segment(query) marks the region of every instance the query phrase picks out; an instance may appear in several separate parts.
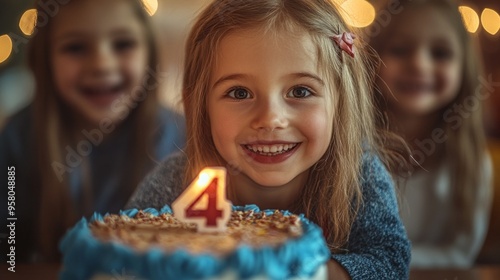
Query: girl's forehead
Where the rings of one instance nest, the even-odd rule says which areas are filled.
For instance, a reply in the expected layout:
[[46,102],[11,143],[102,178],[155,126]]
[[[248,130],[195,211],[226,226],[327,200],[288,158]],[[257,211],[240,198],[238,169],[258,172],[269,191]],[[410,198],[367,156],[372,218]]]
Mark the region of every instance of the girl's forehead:
[[220,42],[216,54],[215,75],[223,75],[227,72],[232,72],[245,71],[257,73],[263,71],[274,69],[286,72],[285,70],[300,72],[311,71],[318,72],[318,56],[317,47],[308,33],[304,32],[283,32],[265,31],[260,28],[251,28],[242,30],[234,31],[224,36]]
[[[278,57],[281,53],[285,52],[292,55],[305,57],[315,62],[317,61],[317,45],[310,34],[302,30],[281,30],[265,29],[261,27],[254,27],[236,30],[228,33],[219,41],[217,56],[220,58],[226,56],[226,52],[237,49],[236,46],[244,47],[245,50],[249,52],[260,51],[275,52]],[[238,50],[234,53],[238,56]]]
[[427,40],[442,41],[443,43],[458,44],[459,42],[458,26],[454,26],[448,14],[440,8],[429,5],[424,6],[409,8],[401,13],[394,21],[390,23],[391,28],[389,36],[394,40],[412,40],[416,41]]
[[59,12],[54,16],[52,25],[53,35],[55,39],[59,36],[64,36],[69,33],[75,32],[85,34],[99,34],[122,30],[135,31],[140,31],[141,25],[138,18],[135,13],[131,4],[126,0],[108,0],[104,1],[94,0],[89,0],[83,1],[80,0],[76,1],[72,1],[65,6],[61,6]]

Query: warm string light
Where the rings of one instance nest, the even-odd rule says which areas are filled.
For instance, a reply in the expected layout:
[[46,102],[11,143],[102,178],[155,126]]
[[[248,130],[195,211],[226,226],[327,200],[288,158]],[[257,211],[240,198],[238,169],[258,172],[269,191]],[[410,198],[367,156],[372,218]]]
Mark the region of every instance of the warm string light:
[[495,11],[491,9],[487,8],[485,8],[482,13],[481,16],[481,22],[484,30],[489,33],[489,34],[494,35],[497,33],[500,28],[500,18],[499,14]]
[[467,30],[471,33],[475,33],[478,29],[480,22],[479,17],[475,10],[470,7],[466,6],[459,6],[459,12],[461,13],[464,24]]
[[147,12],[150,16],[153,16],[156,12],[158,8],[158,1],[156,0],[142,0],[144,7]]
[[339,4],[341,9],[340,11],[345,21],[351,26],[360,28],[365,27],[369,25],[374,21],[376,13],[374,8],[372,4],[364,0],[347,0],[345,1],[335,0],[337,4]]
[[12,42],[11,38],[7,35],[6,34],[0,36],[0,63],[1,63],[7,60],[9,57],[12,51]]
[[[366,27],[373,23],[375,16],[375,10],[370,2],[363,0],[331,0],[341,7],[341,14],[349,25],[355,27]],[[477,32],[480,24],[486,32],[492,35],[496,35],[500,29],[500,15],[494,10],[486,7],[482,12],[480,18],[476,11],[470,7],[466,6],[460,6],[459,10],[462,16],[466,29],[471,33]],[[35,27],[37,15],[36,14],[36,9],[27,9],[22,15],[19,22],[19,27],[23,34],[29,36],[33,34]],[[0,63],[5,62],[12,53],[12,39],[5,34],[0,36]],[[142,0],[145,9],[151,17],[158,11],[158,0]]]
[[24,12],[21,17],[19,23],[19,27],[22,32],[26,35],[28,36],[32,35],[36,25],[37,15],[36,9],[29,9]]
[[[363,28],[368,26],[374,22],[376,15],[375,9],[372,4],[367,1],[361,0],[330,0],[341,8],[340,12],[347,24],[353,27]],[[500,29],[500,15],[494,10],[489,8],[485,8],[479,17],[478,13],[471,7],[461,5],[463,6],[459,6],[459,11],[462,17],[464,25],[468,32],[472,33],[476,33],[481,25],[485,31],[492,35],[497,34]]]

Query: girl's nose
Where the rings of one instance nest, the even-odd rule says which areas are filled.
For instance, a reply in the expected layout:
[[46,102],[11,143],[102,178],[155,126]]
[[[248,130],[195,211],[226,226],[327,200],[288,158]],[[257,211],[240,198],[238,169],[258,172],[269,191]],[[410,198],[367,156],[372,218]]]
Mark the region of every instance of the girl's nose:
[[96,46],[89,61],[89,69],[92,74],[103,74],[110,73],[117,65],[117,61],[112,49],[105,44],[101,44]]
[[419,73],[427,73],[431,70],[432,64],[432,59],[429,53],[423,49],[417,49],[412,55],[410,59],[410,64],[413,71]]
[[252,128],[257,130],[268,131],[273,131],[276,129],[283,129],[288,126],[289,122],[287,115],[287,109],[286,105],[283,100],[280,100],[281,96],[275,100],[262,100],[257,103],[257,107],[254,111],[254,118],[252,122]]

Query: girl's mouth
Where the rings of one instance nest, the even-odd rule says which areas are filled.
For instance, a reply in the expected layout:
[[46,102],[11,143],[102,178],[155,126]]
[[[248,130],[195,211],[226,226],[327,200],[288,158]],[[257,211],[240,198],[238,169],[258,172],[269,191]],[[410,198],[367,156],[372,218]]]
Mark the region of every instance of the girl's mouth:
[[246,154],[256,161],[260,163],[278,163],[284,161],[294,153],[300,145],[300,143],[283,143],[281,144],[248,144],[242,145]]
[[84,97],[88,100],[93,104],[99,107],[106,107],[111,105],[111,103],[125,91],[125,85],[122,83],[114,85],[98,86],[85,86],[80,89]]
[[410,95],[427,94],[432,93],[434,89],[433,85],[429,83],[422,83],[409,82],[405,83],[402,83],[398,84],[398,89],[401,93]]

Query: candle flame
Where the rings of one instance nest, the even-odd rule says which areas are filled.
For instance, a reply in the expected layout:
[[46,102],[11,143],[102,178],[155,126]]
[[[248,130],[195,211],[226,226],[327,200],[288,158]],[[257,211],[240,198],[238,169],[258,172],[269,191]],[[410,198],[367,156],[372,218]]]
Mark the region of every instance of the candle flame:
[[201,172],[203,173],[200,173],[198,178],[197,185],[199,186],[206,187],[208,184],[210,179],[210,175],[206,172]]

